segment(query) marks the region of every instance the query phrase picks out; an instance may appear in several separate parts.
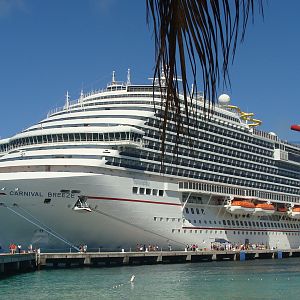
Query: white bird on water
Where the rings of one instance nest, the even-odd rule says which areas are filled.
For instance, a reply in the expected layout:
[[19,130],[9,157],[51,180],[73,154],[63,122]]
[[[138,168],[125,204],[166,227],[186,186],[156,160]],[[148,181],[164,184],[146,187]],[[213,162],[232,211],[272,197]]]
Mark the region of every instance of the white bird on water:
[[132,275],[130,281],[132,283],[133,283],[135,279],[135,275]]

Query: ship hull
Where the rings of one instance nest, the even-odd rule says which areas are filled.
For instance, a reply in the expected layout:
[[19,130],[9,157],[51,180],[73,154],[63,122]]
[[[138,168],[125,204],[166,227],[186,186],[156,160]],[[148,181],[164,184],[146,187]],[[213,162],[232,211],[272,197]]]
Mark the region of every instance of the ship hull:
[[[32,243],[34,248],[40,247],[43,251],[51,250],[60,251],[78,247],[83,244],[87,245],[89,250],[135,250],[137,245],[156,245],[160,248],[166,249],[170,246],[174,249],[183,249],[188,245],[197,244],[199,249],[210,249],[213,242],[219,239],[224,239],[235,245],[239,245],[247,243],[265,245],[266,247],[286,249],[299,247],[299,229],[264,228],[255,226],[232,226],[232,221],[236,220],[237,216],[229,214],[224,207],[205,204],[186,204],[187,208],[198,208],[201,213],[187,213],[177,188],[177,182],[173,179],[168,181],[166,177],[140,175],[132,173],[130,178],[129,172],[121,172],[115,173],[111,170],[109,174],[95,174],[58,172],[54,173],[48,172],[1,174],[1,182],[0,215],[1,229],[0,244],[5,249],[12,242],[20,244],[25,248]],[[79,195],[85,195],[92,212],[78,212],[73,209]],[[164,191],[164,196],[132,194],[135,186]],[[248,220],[253,220],[246,216],[242,217]]]

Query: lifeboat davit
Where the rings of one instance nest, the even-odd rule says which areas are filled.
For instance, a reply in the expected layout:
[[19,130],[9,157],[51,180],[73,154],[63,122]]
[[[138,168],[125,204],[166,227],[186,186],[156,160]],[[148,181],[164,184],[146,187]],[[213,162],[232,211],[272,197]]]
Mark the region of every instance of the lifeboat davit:
[[275,206],[270,203],[259,203],[255,205],[254,215],[259,216],[270,215],[274,213],[275,211]]
[[227,211],[231,213],[232,214],[251,214],[254,212],[255,206],[252,202],[244,200],[232,200],[226,205],[225,206]]
[[300,125],[291,125],[291,129],[296,131],[300,131]]
[[296,206],[298,207],[291,207],[288,212],[288,216],[291,218],[296,219],[300,219],[300,207]]

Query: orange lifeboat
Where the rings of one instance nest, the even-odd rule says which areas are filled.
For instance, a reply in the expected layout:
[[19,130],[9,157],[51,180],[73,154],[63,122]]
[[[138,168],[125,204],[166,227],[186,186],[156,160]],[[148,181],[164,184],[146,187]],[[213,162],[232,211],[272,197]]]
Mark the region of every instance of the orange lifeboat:
[[255,206],[253,203],[247,200],[234,199],[230,201],[229,201],[227,205],[225,205],[227,211],[233,214],[251,214],[254,212]]
[[296,207],[291,207],[288,212],[289,217],[295,219],[300,219],[300,207],[298,206],[294,206]]
[[279,207],[278,206],[277,211],[281,213],[285,213],[289,210],[285,207]]
[[255,207],[254,215],[258,216],[269,215],[273,214],[275,211],[275,206],[270,203],[257,203]]

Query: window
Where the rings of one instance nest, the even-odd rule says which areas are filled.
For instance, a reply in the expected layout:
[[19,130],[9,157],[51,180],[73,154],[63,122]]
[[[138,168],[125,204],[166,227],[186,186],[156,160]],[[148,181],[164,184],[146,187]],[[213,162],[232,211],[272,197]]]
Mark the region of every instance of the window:
[[133,193],[136,194],[138,193],[138,187],[133,187],[132,190]]
[[157,196],[158,194],[158,190],[157,189],[153,189],[152,193],[153,193],[154,196]]
[[191,208],[191,213],[194,214],[194,208]]
[[139,190],[139,194],[144,194],[145,192],[145,188],[140,188]]
[[159,190],[159,196],[164,196],[164,190]]
[[147,188],[146,190],[146,194],[149,195],[151,195],[151,189]]
[[186,206],[185,210],[187,214],[189,214],[189,210]]

